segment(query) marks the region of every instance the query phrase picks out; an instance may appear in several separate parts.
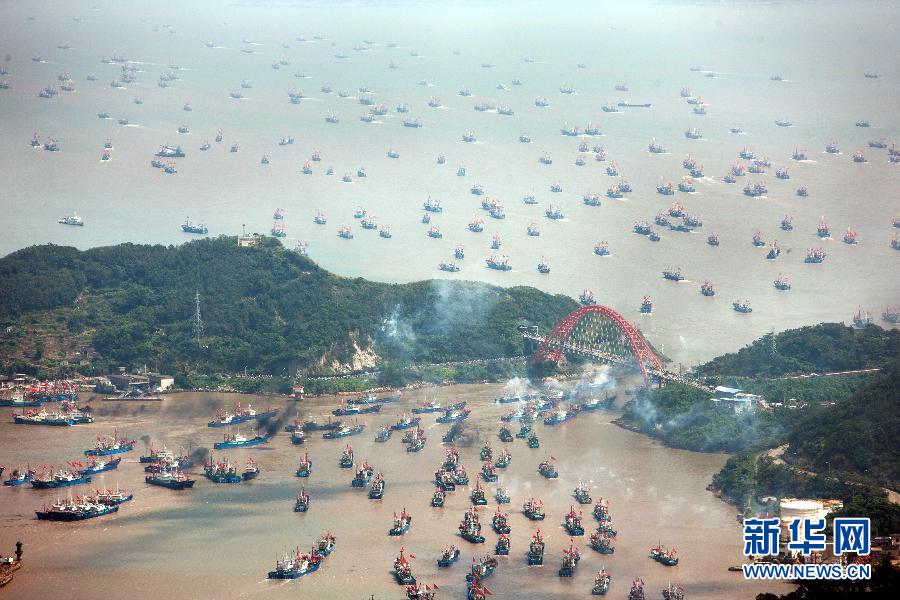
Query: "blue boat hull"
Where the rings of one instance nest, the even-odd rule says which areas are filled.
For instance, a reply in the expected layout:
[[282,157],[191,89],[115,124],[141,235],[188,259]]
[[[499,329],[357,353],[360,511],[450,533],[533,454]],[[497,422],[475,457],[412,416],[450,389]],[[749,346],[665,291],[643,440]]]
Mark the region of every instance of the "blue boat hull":
[[120,448],[113,449],[101,450],[93,449],[84,451],[85,456],[103,456],[127,452],[133,450],[135,444],[129,444]]
[[90,475],[116,469],[120,463],[120,459],[107,464],[102,467],[88,468],[80,471],[82,475]]
[[264,436],[241,442],[220,442],[214,443],[214,448],[217,449],[235,448],[242,447],[250,447],[270,442],[268,436]]
[[215,483],[239,483],[242,481],[242,477],[238,475],[224,476],[216,476],[206,475],[209,480]]
[[192,480],[184,482],[177,481],[159,480],[148,477],[145,479],[146,483],[175,490],[191,489],[195,482]]
[[79,478],[71,481],[49,481],[49,482],[38,480],[32,480],[31,483],[35,489],[52,489],[87,483],[91,483],[92,477],[90,476],[83,476]]
[[268,573],[268,579],[297,579],[305,575],[316,571],[319,567],[321,563],[317,563],[303,572],[285,571],[286,572],[274,571]]
[[36,425],[53,426],[71,426],[76,424],[75,419],[60,419],[44,421],[39,422],[21,418],[17,416],[13,419],[16,424]]
[[39,520],[43,520],[64,521],[68,522],[85,520],[108,515],[118,511],[118,506],[106,506],[107,510],[99,513],[55,513],[43,511],[36,511],[36,515]]
[[45,400],[39,400],[19,402],[3,399],[5,400],[0,400],[0,407],[28,408],[34,408],[41,407],[44,401]]
[[112,501],[105,503],[108,505],[113,506],[117,506],[133,500],[133,494],[129,494],[129,495],[122,499]]
[[7,480],[3,482],[3,486],[17,486],[22,485],[31,481],[32,481],[33,477],[26,477],[28,478],[17,480]]

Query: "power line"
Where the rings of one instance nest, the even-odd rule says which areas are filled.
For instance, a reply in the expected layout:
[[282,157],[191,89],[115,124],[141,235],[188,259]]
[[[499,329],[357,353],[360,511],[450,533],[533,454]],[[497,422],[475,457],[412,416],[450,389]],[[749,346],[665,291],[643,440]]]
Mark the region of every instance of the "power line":
[[193,332],[197,341],[198,347],[202,347],[201,340],[203,333],[203,326],[201,314],[200,297],[199,292],[195,292],[195,313],[193,327]]

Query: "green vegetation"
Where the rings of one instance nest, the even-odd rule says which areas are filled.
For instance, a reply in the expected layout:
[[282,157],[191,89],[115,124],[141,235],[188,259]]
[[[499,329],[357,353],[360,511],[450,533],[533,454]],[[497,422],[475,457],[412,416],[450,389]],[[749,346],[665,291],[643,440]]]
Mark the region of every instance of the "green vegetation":
[[842,478],[854,475],[893,488],[900,488],[900,456],[897,451],[900,436],[900,360],[874,378],[852,399],[832,407],[823,407],[804,414],[788,437],[789,444],[788,455],[793,463],[816,472],[830,472]]
[[[522,355],[522,339],[516,327],[524,320],[547,329],[578,304],[567,296],[552,296],[528,287],[503,289],[479,283],[432,281],[393,285],[335,276],[299,254],[284,249],[276,239],[261,238],[256,248],[238,248],[235,237],[218,237],[169,247],[126,244],[83,251],[54,245],[30,247],[0,259],[0,323],[7,332],[0,335],[5,371],[24,362],[45,368],[60,365],[66,349],[90,347],[97,353],[78,370],[102,372],[115,365],[146,366],[180,375],[181,382],[199,374],[250,372],[289,377],[298,371],[322,374],[348,372],[386,361],[385,377],[403,376],[390,363],[436,363]],[[193,334],[194,294],[200,293],[204,330],[199,345]]]
[[886,330],[874,325],[858,330],[836,323],[823,323],[818,325],[785,331],[774,335],[774,353],[772,334],[766,335],[735,353],[725,354],[699,367],[696,372],[703,377],[774,377],[795,373],[842,371],[884,366],[900,355],[900,331],[894,329]]
[[713,477],[713,487],[725,497],[740,507],[746,507],[758,496],[780,496],[838,498],[844,500],[844,508],[838,516],[869,516],[880,533],[895,533],[900,531],[900,506],[888,502],[885,493],[878,485],[896,489],[900,483],[900,465],[896,441],[900,435],[900,415],[897,410],[900,399],[900,362],[896,362],[881,374],[871,377],[866,385],[852,398],[833,407],[820,407],[804,413],[796,422],[785,437],[789,444],[784,455],[785,463],[766,455],[759,456],[752,452],[742,452],[731,457],[721,471]]
[[712,487],[724,497],[742,509],[751,506],[757,498],[765,496],[813,498],[835,498],[843,501],[844,508],[830,516],[868,517],[872,519],[874,536],[900,532],[900,506],[888,501],[886,492],[877,486],[860,483],[852,483],[837,478],[832,474],[816,474],[800,471],[790,465],[779,462],[768,456],[746,452],[730,457],[726,464],[713,478]]
[[726,451],[733,452],[776,445],[783,433],[783,419],[789,419],[791,415],[771,412],[736,413],[729,409],[713,406],[710,394],[682,384],[671,383],[662,388],[642,391],[636,398],[625,405],[620,423],[659,439],[669,446],[698,451]]
[[865,374],[854,376],[825,376],[796,379],[729,379],[725,385],[742,389],[748,392],[760,395],[774,403],[787,401],[793,399],[805,402],[838,402],[851,399],[871,378],[870,374]]

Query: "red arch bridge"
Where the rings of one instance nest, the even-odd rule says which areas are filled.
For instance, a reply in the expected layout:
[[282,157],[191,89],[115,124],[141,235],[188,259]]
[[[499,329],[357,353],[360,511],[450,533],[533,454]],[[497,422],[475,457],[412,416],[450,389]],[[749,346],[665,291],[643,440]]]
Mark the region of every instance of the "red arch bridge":
[[667,370],[639,331],[621,315],[611,308],[600,305],[589,305],[578,308],[559,321],[548,335],[542,337],[535,327],[522,329],[523,337],[539,345],[533,359],[533,364],[547,361],[557,363],[564,353],[576,355],[596,361],[639,368],[648,386],[654,379],[661,382],[676,381],[706,391],[712,391],[711,387],[700,381]]

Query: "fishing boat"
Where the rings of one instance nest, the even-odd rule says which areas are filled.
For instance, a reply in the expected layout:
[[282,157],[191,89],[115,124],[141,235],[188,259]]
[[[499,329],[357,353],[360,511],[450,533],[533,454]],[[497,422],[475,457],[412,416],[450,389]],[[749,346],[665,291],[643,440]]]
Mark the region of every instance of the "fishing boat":
[[563,549],[563,556],[561,568],[560,568],[558,573],[560,577],[573,577],[578,563],[580,560],[580,552],[574,547],[574,543],[570,543],[570,545],[567,549]]
[[339,462],[339,468],[352,468],[354,464],[354,453],[352,447],[348,444],[342,452]]
[[444,489],[439,489],[434,492],[431,501],[431,507],[443,507],[445,501],[446,495]]
[[476,481],[476,484],[470,496],[470,500],[474,506],[480,506],[487,505],[487,501],[484,489],[480,481]]
[[183,225],[181,225],[182,231],[186,233],[203,234],[203,235],[208,234],[208,230],[206,226],[201,223],[192,223],[188,217]]
[[214,443],[214,449],[220,449],[255,446],[255,445],[264,444],[269,442],[269,434],[260,435],[256,435],[250,438],[238,432],[234,433],[228,432],[223,435],[223,441]]
[[101,456],[127,452],[133,450],[136,443],[135,440],[129,440],[126,438],[118,438],[115,434],[111,436],[97,436],[95,447],[84,451],[85,456]]
[[510,504],[511,500],[509,495],[505,488],[499,485],[495,493],[495,501],[499,504]]
[[117,506],[133,500],[133,494],[121,491],[118,488],[114,491],[110,489],[98,490],[95,493],[90,499],[97,503],[109,506]]
[[523,504],[523,514],[529,519],[533,521],[544,520],[545,518],[545,514],[543,508],[543,502],[532,497]]
[[306,478],[310,476],[311,474],[313,463],[311,459],[309,458],[308,453],[305,453],[303,458],[300,462],[298,468],[296,472],[296,476]]
[[73,499],[59,500],[48,507],[44,506],[41,510],[35,512],[38,520],[69,521],[79,521],[104,516],[118,511],[119,507],[115,505],[107,505],[94,501],[86,497]]
[[256,478],[261,472],[258,466],[252,458],[248,458],[247,462],[244,469],[241,474],[242,480],[246,482]]
[[[537,470],[540,475],[548,479],[554,479],[558,478],[558,472],[554,465],[548,460],[543,460],[539,465]],[[551,460],[554,460],[554,457],[551,457]]]
[[299,512],[304,513],[308,511],[310,503],[310,498],[309,493],[305,492],[305,488],[301,488],[296,499],[294,508],[294,512]]
[[662,594],[663,600],[684,600],[684,587],[679,585],[669,583],[666,587],[662,589]]
[[506,513],[501,511],[498,506],[496,513],[492,516],[492,527],[497,534],[510,534],[511,530],[509,522],[509,515]]
[[392,434],[392,430],[386,427],[382,427],[376,435],[374,441],[379,443],[383,443],[389,440]]
[[[405,548],[401,547],[400,555],[394,560],[394,574],[399,584],[404,585],[413,585],[417,582],[414,576],[413,577],[411,566],[405,554]],[[410,554],[410,558],[414,558],[414,556]]]
[[63,413],[57,412],[48,412],[42,409],[40,411],[34,410],[26,411],[21,414],[12,413],[14,424],[58,426],[72,426],[78,423],[76,419]]
[[[504,468],[508,467],[511,462],[511,454],[506,448],[502,449],[495,462],[494,465],[495,468]],[[512,441],[512,436],[510,435],[507,441]]]
[[594,518],[602,523],[606,523],[612,521],[612,518],[609,514],[609,500],[605,500],[601,497],[594,506]]
[[336,409],[332,411],[332,414],[336,416],[353,416],[363,414],[378,413],[381,409],[381,404],[373,404],[365,406],[361,406],[358,404],[353,404],[347,405],[343,404]]
[[743,313],[751,313],[752,309],[748,300],[736,300],[733,304],[733,308],[736,312]]
[[71,464],[80,470],[78,471],[83,475],[91,475],[115,469],[118,467],[122,459],[121,457],[108,461],[101,459],[90,459],[87,466],[77,462]]
[[454,545],[452,545],[443,549],[441,557],[437,561],[437,566],[443,568],[449,567],[458,560],[461,553],[460,549]]
[[276,561],[275,569],[267,574],[268,579],[296,579],[313,572],[317,570],[321,564],[323,557],[317,553],[308,554],[302,553],[297,548],[293,554],[286,554],[284,558]]
[[72,214],[74,215],[69,215],[62,218],[58,219],[58,223],[66,225],[79,226],[83,226],[84,222],[82,218],[76,214]]
[[427,400],[418,406],[411,409],[413,414],[422,414],[438,412],[442,412],[445,410],[440,403],[434,400],[430,401]]
[[821,248],[808,248],[807,251],[807,255],[803,262],[815,264],[824,262],[826,256],[826,252]]
[[3,485],[9,487],[15,487],[32,481],[36,474],[36,470],[33,468],[27,467],[29,468],[16,468],[12,471],[7,479],[3,481]]
[[578,413],[578,407],[576,406],[565,407],[558,404],[554,409],[551,414],[544,418],[543,423],[550,426],[560,424],[577,417]]
[[606,570],[601,567],[601,569],[595,578],[595,582],[591,592],[594,595],[606,595],[609,589],[611,582],[611,576]]
[[[352,426],[342,425],[335,429],[327,431],[322,435],[323,439],[337,439],[361,434],[365,429],[365,424],[359,424]],[[380,405],[375,405],[379,408],[380,408]],[[371,412],[378,412],[376,411],[368,411]]]
[[242,478],[238,471],[238,467],[226,459],[219,461],[215,461],[211,456],[205,464],[204,473],[209,480],[215,483],[240,483]]
[[545,547],[545,544],[539,528],[533,535],[530,542],[527,557],[527,563],[529,566],[534,565],[542,565]]
[[542,257],[537,266],[537,270],[539,273],[546,274],[550,273],[550,268],[549,263],[546,257]]
[[574,511],[574,505],[570,509],[569,513],[566,514],[563,526],[570,536],[584,536],[583,519],[583,513]]
[[576,501],[580,504],[592,504],[592,497],[591,499],[589,488],[585,482],[579,481],[579,483],[574,490],[573,495]]
[[364,464],[357,467],[355,474],[351,482],[351,487],[360,487],[358,488],[366,487],[370,482],[374,474],[374,468],[367,463],[367,460]]
[[791,289],[791,284],[789,279],[781,274],[780,273],[773,283],[774,287],[779,290],[786,291]]
[[368,494],[369,499],[378,500],[383,499],[386,483],[381,473],[377,473],[373,478],[371,484]]
[[527,439],[527,444],[528,448],[532,449],[536,449],[540,447],[539,437],[532,431]]
[[145,482],[149,484],[176,490],[190,489],[194,486],[195,481],[182,471],[176,469],[152,474],[145,477]]
[[471,413],[471,409],[467,408],[449,408],[444,411],[444,414],[437,418],[436,422],[444,424],[463,420],[468,418]]
[[777,259],[781,252],[780,248],[777,243],[778,242],[773,242],[771,245],[766,257],[767,260],[773,260]]
[[673,547],[671,550],[661,545],[658,545],[651,548],[649,556],[654,560],[666,566],[676,566],[680,560],[677,557],[677,552]]
[[389,531],[389,535],[394,536],[400,536],[410,529],[412,519],[411,515],[404,508],[399,516],[395,512],[393,518],[393,524]]
[[495,482],[499,479],[496,471],[497,467],[492,463],[488,461],[483,464],[481,471],[481,477],[487,482]]
[[477,561],[473,556],[473,562],[470,573],[466,577],[468,582],[480,581],[492,575],[498,564],[497,559],[492,556],[486,555]]

